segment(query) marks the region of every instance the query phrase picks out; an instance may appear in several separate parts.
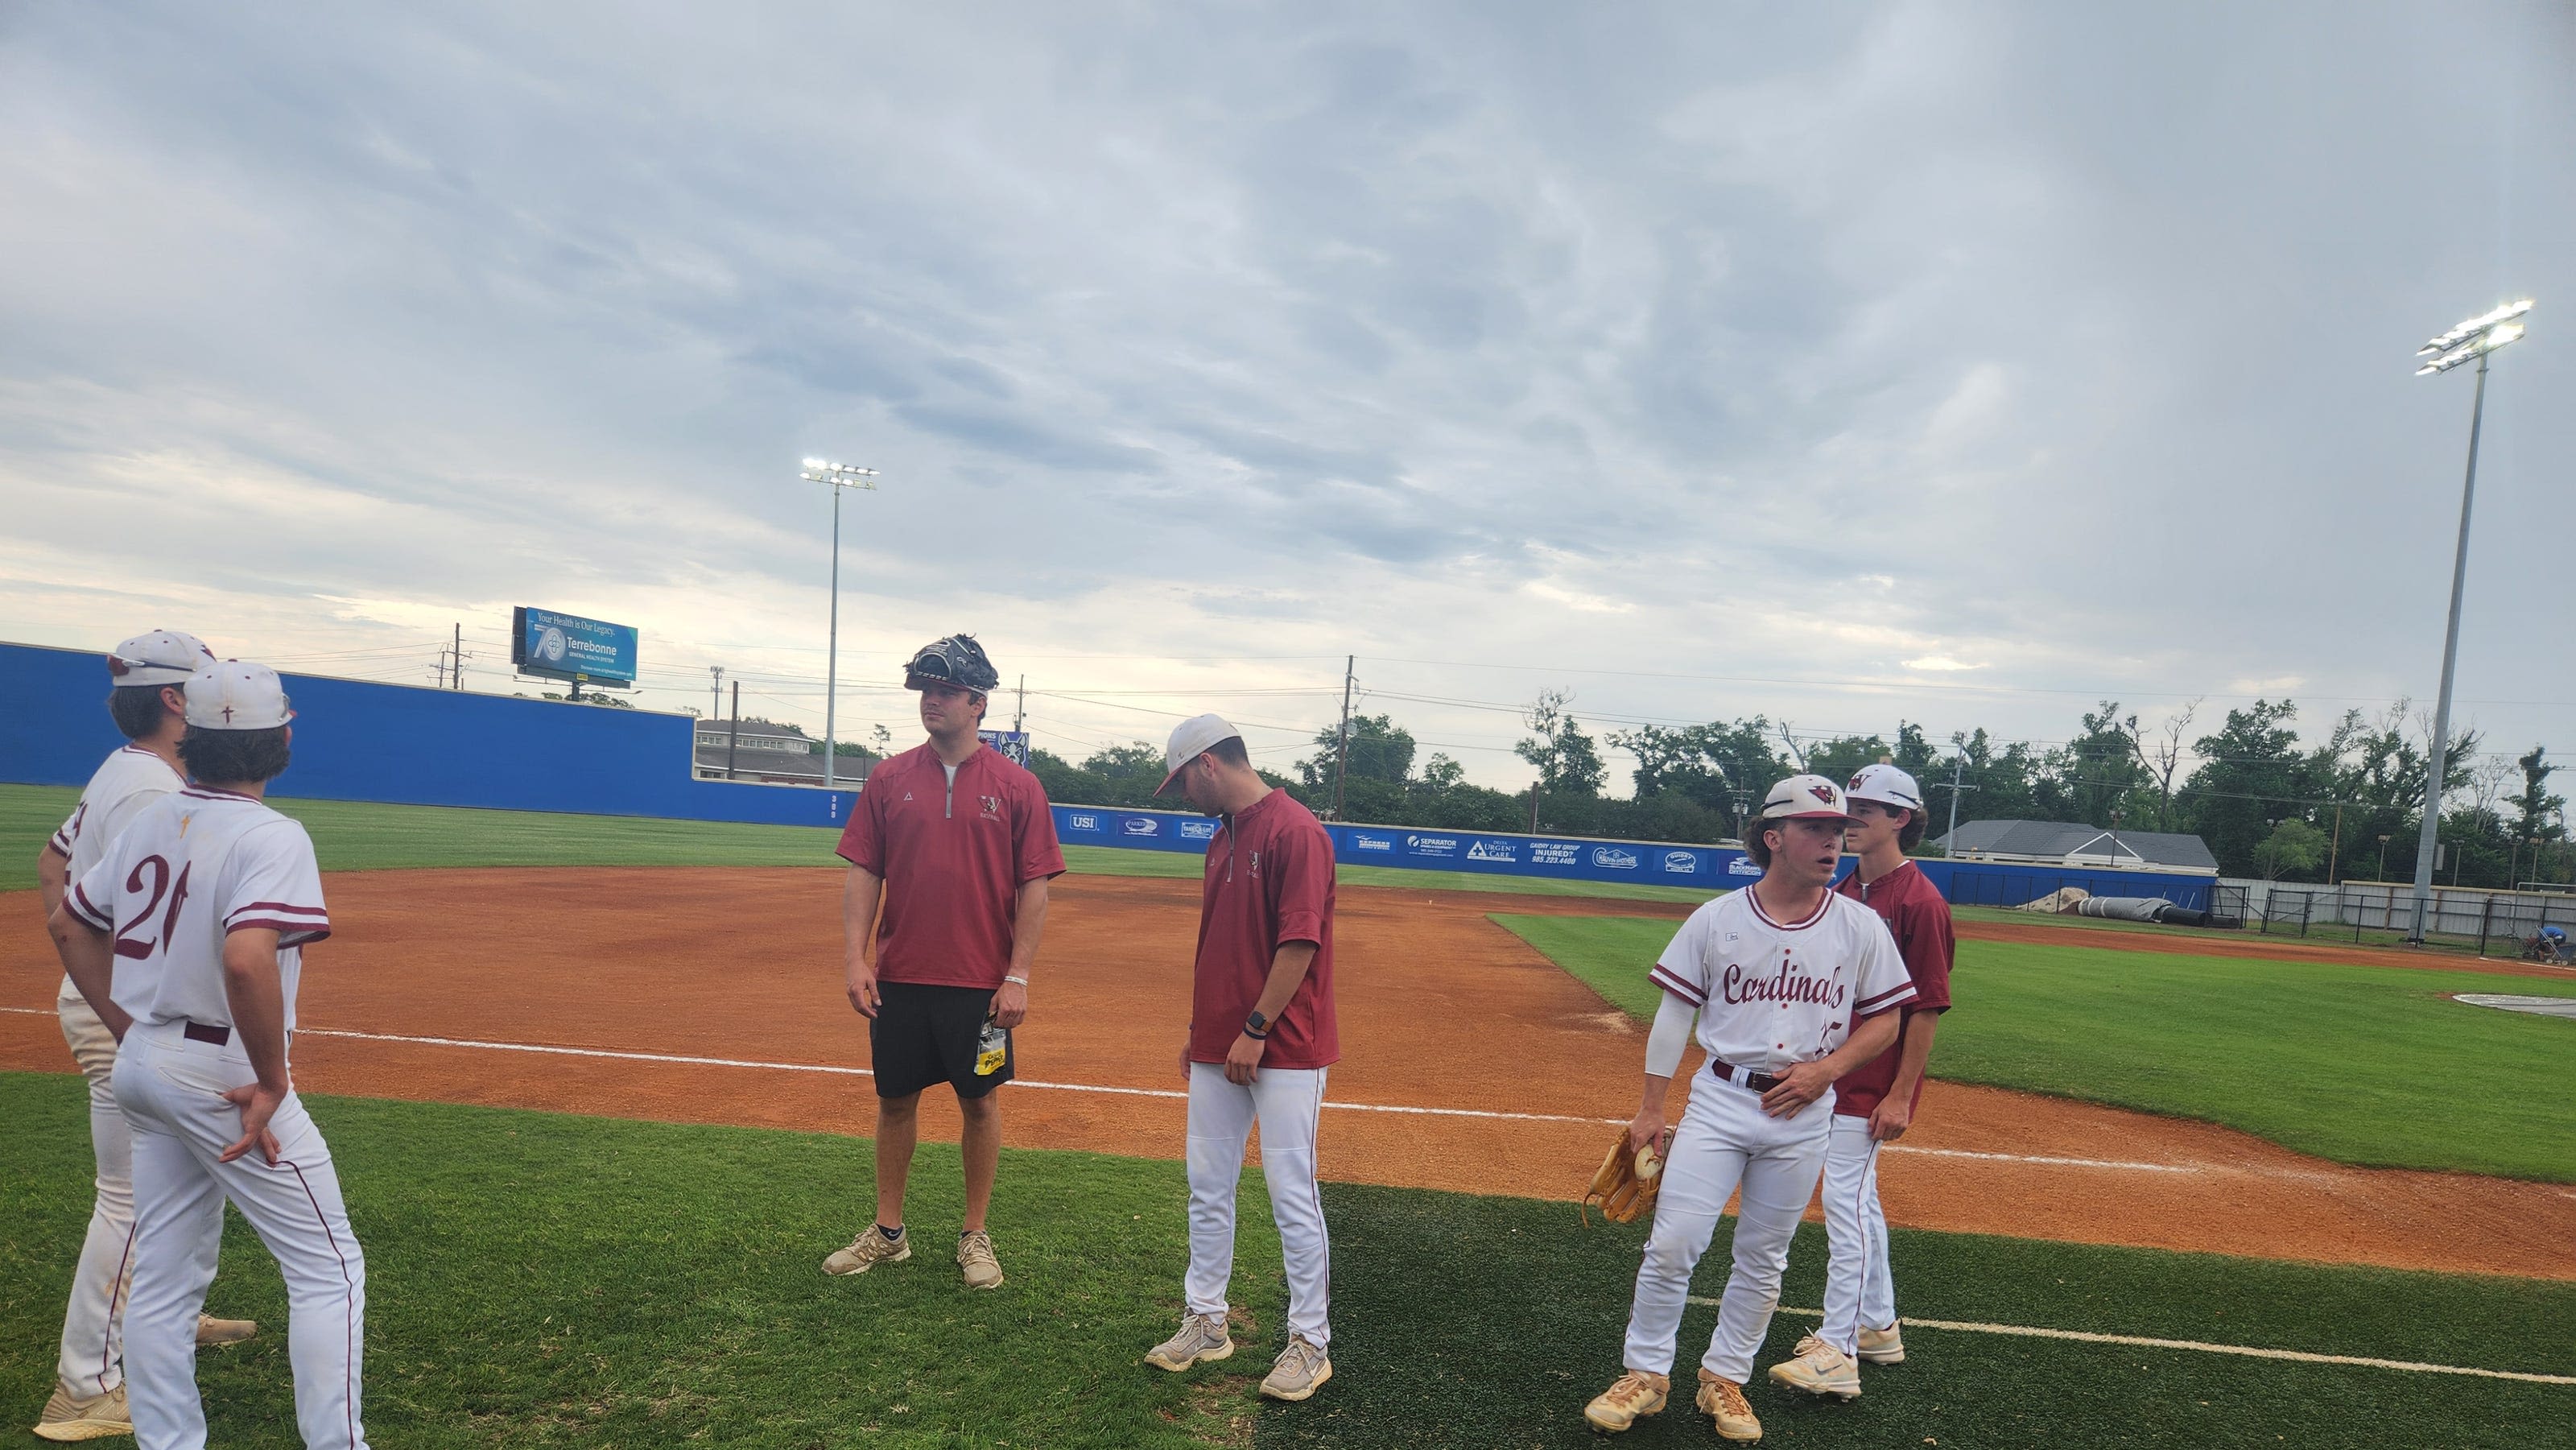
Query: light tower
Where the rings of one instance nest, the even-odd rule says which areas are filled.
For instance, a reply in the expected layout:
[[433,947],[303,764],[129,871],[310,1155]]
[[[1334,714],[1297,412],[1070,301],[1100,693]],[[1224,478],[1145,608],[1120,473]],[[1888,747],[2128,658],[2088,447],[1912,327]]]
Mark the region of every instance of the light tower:
[[2440,822],[2440,805],[2449,749],[2448,726],[2452,696],[2488,356],[2521,337],[2525,330],[2520,320],[2535,304],[2527,299],[2506,304],[2458,325],[2428,341],[2416,354],[2423,361],[2416,376],[2442,374],[2474,359],[2478,366],[2467,460],[2433,736],[2430,742],[2424,811],[2414,878],[2411,924],[2405,939],[2418,946],[2424,942]]
[[833,503],[829,644],[827,650],[827,679],[824,784],[828,790],[836,783],[835,736],[837,692],[837,616],[841,497],[846,489],[876,490],[877,471],[813,458],[805,458],[800,476],[807,481],[822,483],[830,487]]

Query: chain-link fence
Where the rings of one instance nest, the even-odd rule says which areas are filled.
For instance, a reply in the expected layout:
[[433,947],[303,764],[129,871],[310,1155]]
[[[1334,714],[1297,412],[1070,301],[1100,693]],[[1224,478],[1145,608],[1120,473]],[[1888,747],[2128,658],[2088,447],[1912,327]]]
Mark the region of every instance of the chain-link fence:
[[[2235,881],[2214,888],[2213,915],[2224,900],[2249,928],[2264,934],[2330,937],[2355,941],[2405,938],[2414,928],[2413,887],[2402,883],[2345,883],[2337,886]],[[2576,894],[2557,892],[2512,892],[2435,888],[2425,913],[2425,936],[2474,945],[2479,955],[2520,956],[2547,927],[2556,926],[2576,936]]]

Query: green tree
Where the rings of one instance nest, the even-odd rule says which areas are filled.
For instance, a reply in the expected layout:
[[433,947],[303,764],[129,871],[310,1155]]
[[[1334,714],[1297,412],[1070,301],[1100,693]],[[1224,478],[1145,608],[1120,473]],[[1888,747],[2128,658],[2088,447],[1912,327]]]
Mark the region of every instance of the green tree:
[[1806,771],[1825,776],[1840,785],[1848,781],[1865,766],[1891,756],[1892,752],[1879,735],[1845,737],[1817,743],[1808,750],[1805,766]]
[[[1415,738],[1388,715],[1353,715],[1350,720],[1348,779],[1401,783],[1408,779],[1416,749]],[[1323,790],[1328,804],[1339,764],[1340,730],[1338,722],[1318,729],[1313,741],[1317,753],[1298,763],[1299,778],[1308,788]]]
[[2256,869],[2255,850],[2274,830],[2273,820],[2305,810],[2304,802],[2324,794],[2312,776],[2310,757],[2299,749],[2296,735],[2289,723],[2297,714],[2294,702],[2258,700],[2250,707],[2229,711],[2222,729],[2195,742],[2194,749],[2203,762],[2188,780],[2181,794],[2188,817],[2227,874],[2246,875]]
[[2301,819],[2292,817],[2280,820],[2268,836],[2256,845],[2252,854],[2264,880],[2270,881],[2289,871],[2304,872],[2315,868],[2326,859],[2327,835]]
[[1537,738],[1517,742],[1514,752],[1539,770],[1539,790],[1546,795],[1597,796],[1606,780],[1606,769],[1593,742],[1566,708],[1572,698],[1570,691],[1544,690],[1522,718]]

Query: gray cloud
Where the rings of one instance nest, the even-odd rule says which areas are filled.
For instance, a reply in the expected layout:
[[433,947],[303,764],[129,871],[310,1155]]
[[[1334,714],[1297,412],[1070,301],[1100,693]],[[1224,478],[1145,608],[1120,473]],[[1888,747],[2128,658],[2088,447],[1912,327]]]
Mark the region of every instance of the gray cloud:
[[[1892,4],[1864,10],[1765,7],[1045,10],[347,8],[291,16],[172,5],[19,10],[0,37],[0,386],[0,620],[12,636],[89,643],[122,631],[127,597],[163,597],[312,649],[528,600],[642,620],[678,672],[720,657],[680,642],[786,638],[819,612],[825,513],[793,461],[819,451],[886,472],[846,513],[852,628],[877,653],[971,605],[1024,655],[1350,654],[1531,664],[1418,679],[1430,694],[1519,698],[1556,662],[1683,674],[1916,681],[1895,693],[1601,679],[1593,708],[1678,718],[1749,709],[1885,730],[1891,715],[2063,734],[2084,689],[2146,698],[2283,687],[2320,700],[2430,693],[2467,400],[2464,380],[2407,377],[2415,342],[2510,290],[2541,295],[2532,340],[2498,362],[2461,689],[2490,727],[2543,738],[2567,707],[2532,645],[2576,629],[2564,568],[2576,507],[2553,481],[2576,439],[2564,306],[2576,306],[2576,21],[2545,4],[2450,12]],[[1087,684],[1212,678],[1136,660],[1064,666]],[[171,529],[111,548],[115,520],[172,493]],[[1508,740],[1507,719],[1421,710],[1428,733]]]

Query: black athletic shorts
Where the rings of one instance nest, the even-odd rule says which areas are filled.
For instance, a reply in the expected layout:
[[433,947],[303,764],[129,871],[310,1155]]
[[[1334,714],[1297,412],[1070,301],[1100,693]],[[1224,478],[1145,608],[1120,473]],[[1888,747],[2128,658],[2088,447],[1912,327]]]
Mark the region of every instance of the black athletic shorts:
[[943,1081],[952,1085],[960,1099],[978,1098],[1012,1077],[1016,1067],[1015,1048],[1006,1032],[1004,1065],[988,1076],[975,1073],[981,1030],[988,1019],[995,991],[974,988],[881,981],[879,1013],[869,1024],[876,1092],[882,1099],[908,1096]]

